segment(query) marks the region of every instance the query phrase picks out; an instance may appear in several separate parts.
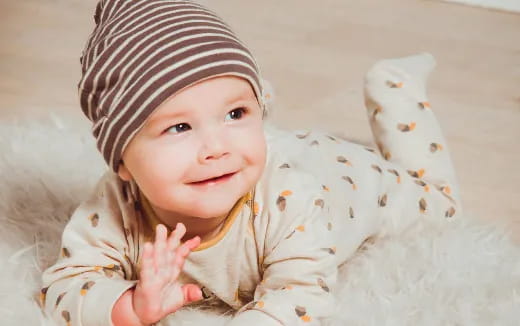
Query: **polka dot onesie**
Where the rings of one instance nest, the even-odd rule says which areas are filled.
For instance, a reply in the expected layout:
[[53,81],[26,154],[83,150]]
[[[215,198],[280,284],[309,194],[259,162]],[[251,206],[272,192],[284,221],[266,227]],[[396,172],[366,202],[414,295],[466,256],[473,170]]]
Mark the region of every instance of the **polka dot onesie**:
[[[181,283],[196,283],[202,288],[204,299],[189,306],[235,312],[228,325],[320,325],[334,313],[333,291],[336,286],[337,266],[348,261],[363,242],[374,236],[396,234],[424,218],[451,220],[461,214],[459,193],[447,146],[425,93],[425,81],[434,65],[434,60],[429,53],[402,58],[379,61],[366,75],[365,94],[368,117],[379,151],[318,131],[285,131],[266,123],[265,128],[268,152],[264,173],[255,187],[238,201],[229,214],[223,227],[215,237],[204,242],[189,255],[179,279]],[[133,182],[124,182],[109,170],[98,183],[90,198],[77,208],[63,232],[60,258],[43,273],[43,287],[40,294],[42,309],[60,325],[112,325],[111,309],[122,293],[136,285],[140,269],[140,258],[144,242],[152,240],[154,227],[159,222],[147,200]]]

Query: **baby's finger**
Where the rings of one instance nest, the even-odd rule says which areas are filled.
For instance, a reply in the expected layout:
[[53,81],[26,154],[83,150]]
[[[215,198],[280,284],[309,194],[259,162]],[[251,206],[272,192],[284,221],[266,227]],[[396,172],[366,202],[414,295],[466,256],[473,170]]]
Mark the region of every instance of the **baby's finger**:
[[183,246],[187,247],[189,250],[190,251],[194,250],[196,248],[200,245],[201,241],[201,238],[198,236],[196,236],[190,239],[185,242],[184,242]]
[[182,288],[184,295],[185,304],[195,301],[201,300],[203,298],[201,289],[196,285],[194,284],[185,284]]
[[148,284],[154,277],[154,268],[155,270],[153,259],[153,245],[147,241],[144,245],[141,261],[140,281],[144,284]]
[[200,237],[197,236],[187,241],[182,245],[175,250],[175,261],[173,262],[173,266],[175,266],[180,270],[182,270],[185,260],[185,259],[193,249],[197,247],[200,243]]
[[157,272],[165,268],[166,263],[165,259],[166,253],[166,246],[167,230],[165,226],[159,223],[156,228],[156,232],[154,248],[154,259],[156,271]]
[[186,229],[183,223],[177,223],[176,227],[175,228],[170,235],[168,239],[168,250],[172,250],[176,249],[179,245],[180,241],[186,232]]

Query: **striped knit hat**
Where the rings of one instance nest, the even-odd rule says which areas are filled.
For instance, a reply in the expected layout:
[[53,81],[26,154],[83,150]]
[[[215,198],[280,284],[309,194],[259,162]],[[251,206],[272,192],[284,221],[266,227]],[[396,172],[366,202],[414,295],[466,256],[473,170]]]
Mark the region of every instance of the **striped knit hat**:
[[94,18],[96,25],[88,40],[80,60],[82,67],[82,77],[78,85],[80,101],[83,113],[93,122],[92,132],[97,142],[97,147],[112,170],[117,173],[122,154],[133,136],[137,133],[154,110],[164,101],[178,91],[199,81],[221,75],[231,75],[241,77],[249,81],[263,110],[265,106],[262,85],[258,65],[247,47],[240,41],[227,24],[212,11],[192,1],[170,0],[101,0],[97,6]]

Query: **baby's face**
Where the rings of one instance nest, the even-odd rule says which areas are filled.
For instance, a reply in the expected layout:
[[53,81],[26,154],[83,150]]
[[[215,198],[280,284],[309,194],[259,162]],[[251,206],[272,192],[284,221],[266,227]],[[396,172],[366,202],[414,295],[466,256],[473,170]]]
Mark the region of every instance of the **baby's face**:
[[203,81],[182,90],[167,100],[156,109],[146,122],[144,126],[131,141],[123,154],[124,164],[120,165],[118,174],[124,181],[133,178],[164,222],[175,217],[188,217],[211,218],[227,214],[238,199],[252,189],[262,174],[266,157],[266,147],[262,124],[262,111],[250,85],[245,79],[229,76],[222,76]]

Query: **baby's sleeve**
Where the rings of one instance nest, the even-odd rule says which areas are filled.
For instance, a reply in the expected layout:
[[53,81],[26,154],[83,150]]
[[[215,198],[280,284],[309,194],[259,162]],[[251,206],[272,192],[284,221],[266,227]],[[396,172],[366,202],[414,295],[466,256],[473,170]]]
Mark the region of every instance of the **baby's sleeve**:
[[331,316],[334,306],[332,291],[336,283],[337,267],[335,256],[336,250],[327,213],[327,190],[306,176],[292,184],[298,186],[290,189],[282,189],[268,204],[270,218],[265,235],[265,249],[262,264],[263,275],[262,280],[255,290],[254,300],[240,309],[229,325],[313,325],[320,325]]
[[112,185],[105,186],[98,184],[95,194],[88,200],[80,205],[74,212],[63,232],[59,258],[56,263],[45,270],[42,276],[41,303],[43,311],[59,325],[87,326],[96,325],[113,325],[111,319],[111,311],[116,300],[127,290],[135,285],[133,265],[128,253],[128,244],[122,219],[122,214],[114,208],[114,201],[117,201]]

